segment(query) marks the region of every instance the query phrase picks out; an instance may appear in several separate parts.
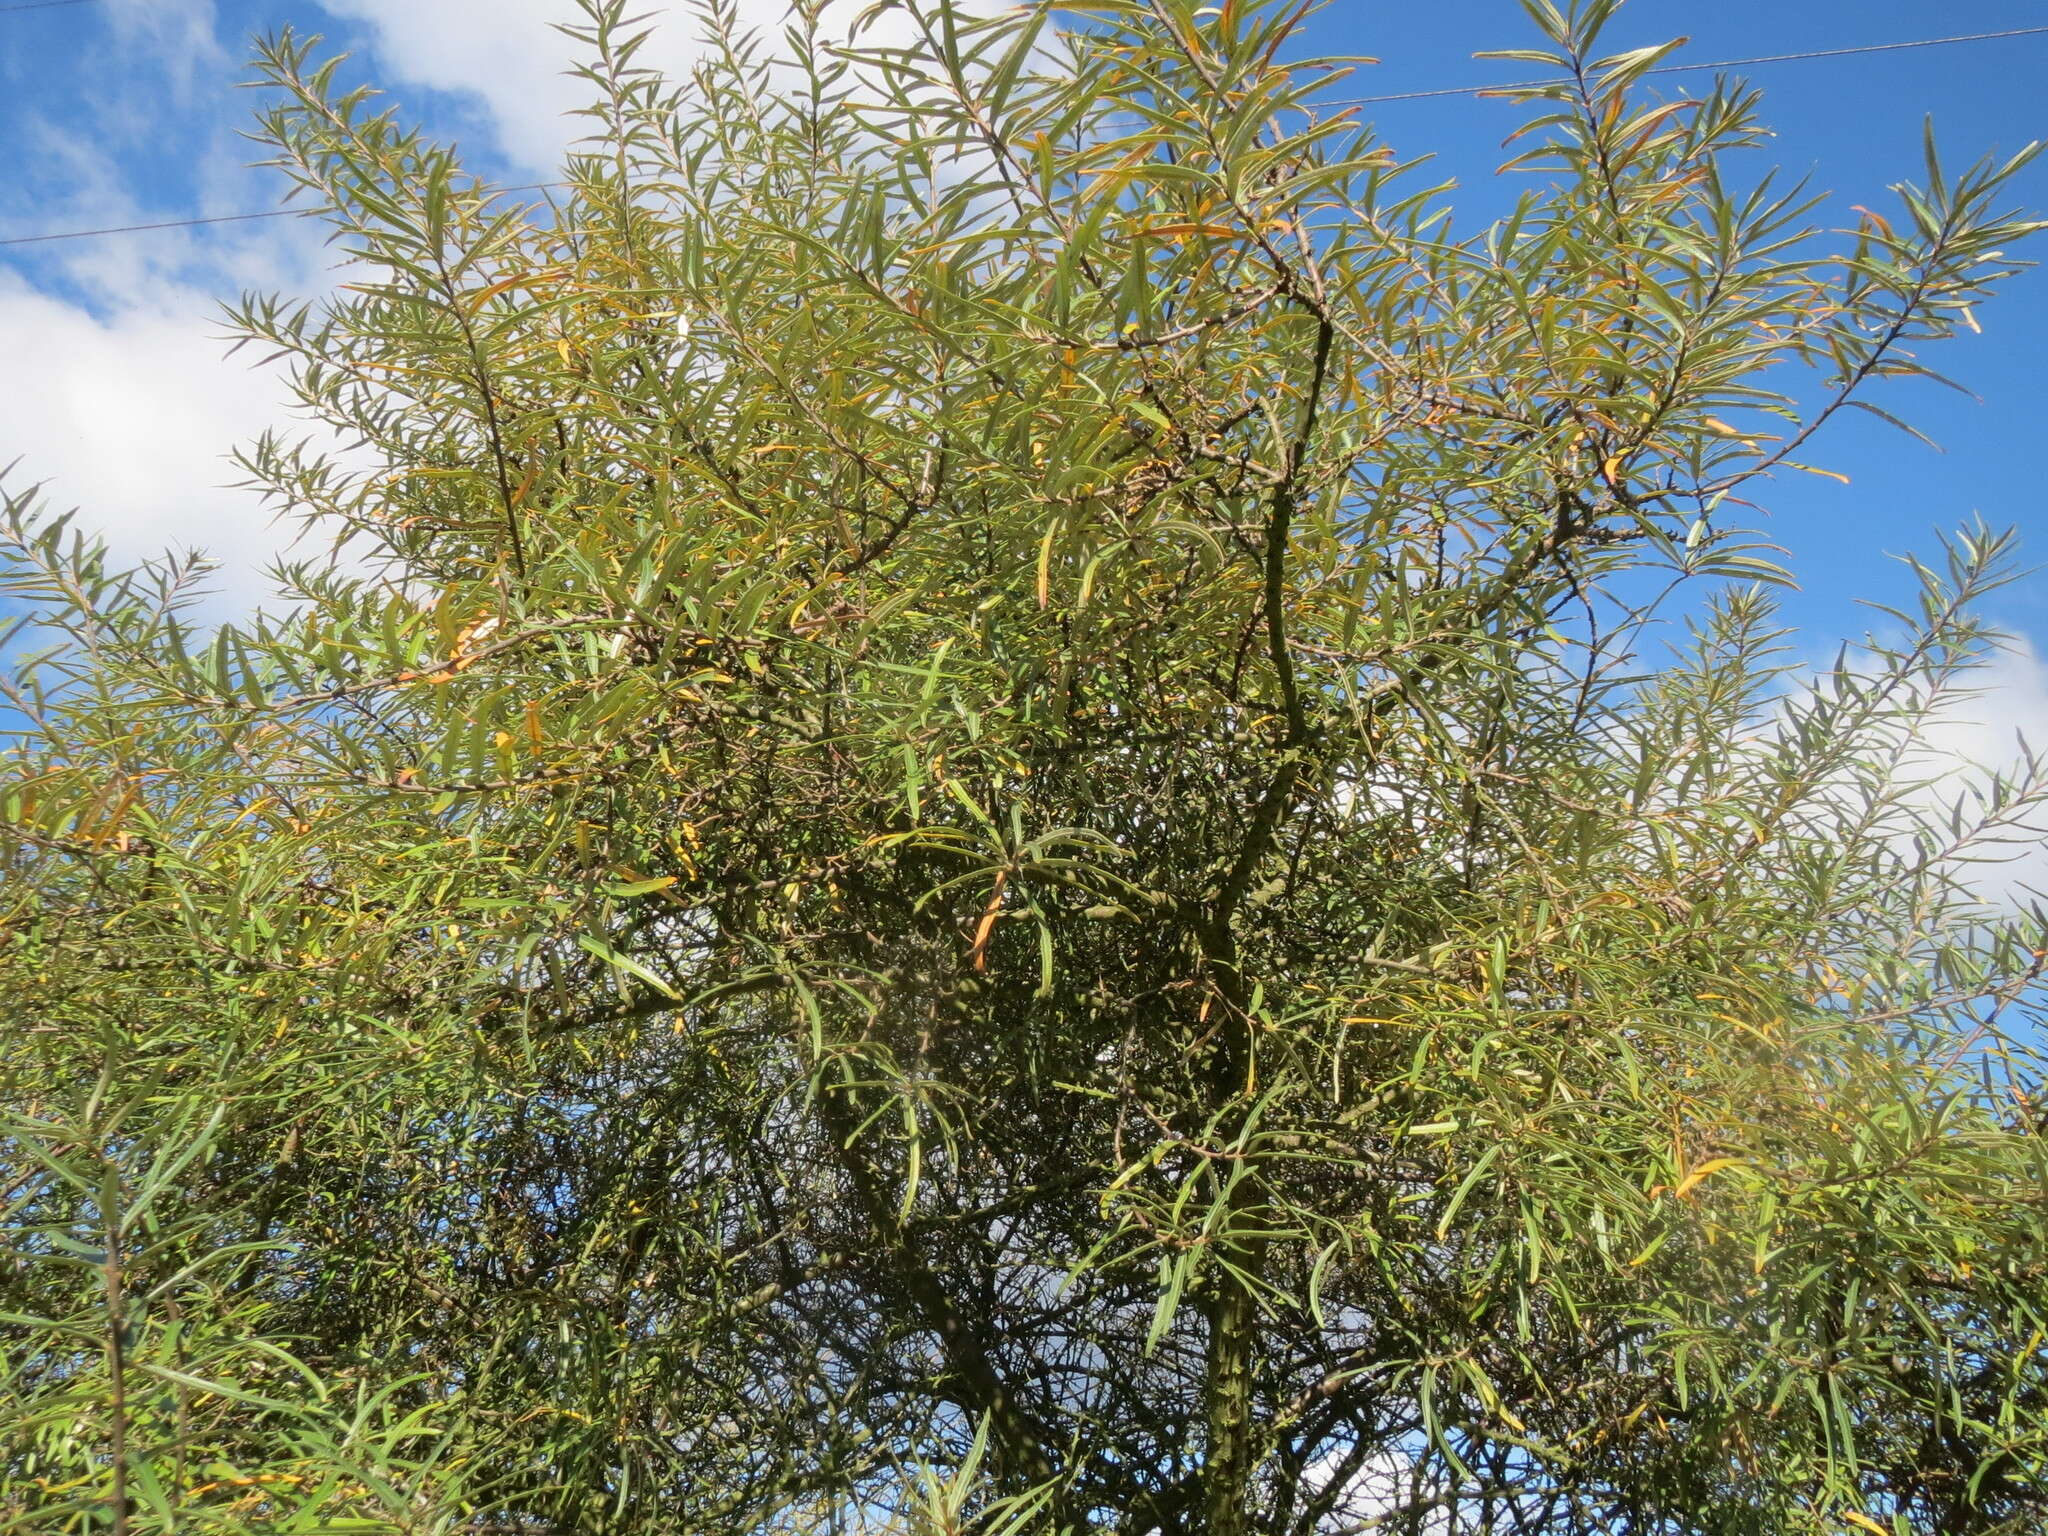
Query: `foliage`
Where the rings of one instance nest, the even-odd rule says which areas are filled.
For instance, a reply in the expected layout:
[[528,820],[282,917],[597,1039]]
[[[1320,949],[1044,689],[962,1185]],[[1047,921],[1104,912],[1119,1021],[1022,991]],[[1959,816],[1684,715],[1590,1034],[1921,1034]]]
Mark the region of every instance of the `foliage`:
[[247,298],[234,319],[342,450],[271,437],[244,460],[275,503],[344,547],[287,571],[269,615],[206,628],[194,561],[120,572],[23,492],[9,504],[7,587],[45,646],[11,685],[20,725],[2,788],[7,1370],[0,1510],[22,1532],[1056,1530],[1142,1533],[2032,1531],[2048,1513],[2048,1150],[2026,1036],[2048,923],[1976,900],[1972,864],[2036,837],[2048,776],[2032,766],[1945,807],[1913,751],[1989,643],[1974,607],[2011,569],[2009,537],[1964,532],[1867,649],[1802,680],[1767,595],[1783,575],[1736,521],[1769,476],[1804,469],[1815,431],[1970,319],[2031,227],[1997,207],[2016,161],[1942,170],[1837,241],[1808,229],[1812,203],[1738,171],[1761,132],[1746,88],[1654,101],[1642,81],[1668,49],[1602,56],[1612,0],[1528,6],[1557,86],[1522,90],[1530,192],[1496,225],[1456,234],[1442,189],[1323,98],[1341,69],[1286,59],[1299,7],[1122,0],[983,14],[956,0],[883,4],[847,35],[806,6],[774,55],[712,0],[702,69],[675,89],[639,65],[640,34],[612,0],[591,0],[577,40],[592,132],[545,206],[498,197],[287,34],[264,47],[264,142],[329,223],[354,281],[318,304]]

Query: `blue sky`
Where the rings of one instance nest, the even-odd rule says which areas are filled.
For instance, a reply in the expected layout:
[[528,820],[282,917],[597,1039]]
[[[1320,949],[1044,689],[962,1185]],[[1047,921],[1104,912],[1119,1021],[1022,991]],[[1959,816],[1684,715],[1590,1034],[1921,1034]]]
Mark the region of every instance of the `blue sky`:
[[[357,52],[362,71],[390,88],[407,110],[463,144],[477,167],[519,183],[544,177],[576,91],[558,78],[563,48],[545,24],[571,12],[565,0],[86,0],[37,10],[0,10],[0,145],[14,173],[0,190],[0,237],[266,208],[277,191],[238,136],[256,99],[241,89],[249,35],[289,23]],[[222,490],[224,450],[278,416],[274,383],[222,357],[214,306],[247,285],[311,293],[332,279],[311,227],[287,220],[0,249],[0,325],[9,363],[0,373],[0,462],[22,455],[16,476],[53,477],[53,491],[130,555],[195,541],[228,559],[230,592],[255,593],[257,567],[279,539],[249,498]],[[1853,477],[1851,486],[1794,474],[1770,486],[1768,531],[1791,551],[1803,588],[1789,606],[1816,656],[1865,627],[1857,598],[1900,599],[1909,583],[1889,555],[1931,547],[1935,533],[1975,515],[2024,528],[2034,560],[2048,560],[2037,419],[2048,340],[2048,272],[2028,272],[1980,316],[1985,334],[1950,345],[1939,362],[1977,397],[1913,386],[1886,401],[1945,445],[1939,454],[1868,417],[1841,420],[1812,457]],[[1831,211],[1884,201],[1889,182],[1918,175],[1922,119],[1931,113],[1948,154],[1959,159],[2048,135],[2048,34],[2030,38],[1753,68],[1778,135],[1770,157],[1835,194]],[[1711,60],[2048,24],[2042,0],[1800,0],[1631,0],[1612,34],[1622,46],[1691,35],[1681,60]],[[1512,0],[1333,0],[1307,28],[1303,51],[1377,56],[1340,94],[1372,94],[1522,78],[1529,66],[1473,60],[1475,48],[1529,46],[1533,34]],[[1493,174],[1516,110],[1502,101],[1450,97],[1367,109],[1401,152],[1430,151],[1459,183],[1467,228],[1501,206],[1509,191]],[[2048,672],[2024,656],[2002,670],[1999,718],[2048,724]],[[2048,577],[2034,576],[2002,595],[1995,617],[2048,651]],[[2048,160],[2015,187],[2015,202],[2048,210]],[[680,26],[661,52],[675,62],[688,57]],[[777,0],[744,0],[766,19]]]
[[[1794,473],[1766,489],[1770,534],[1791,550],[1803,590],[1791,610],[1816,639],[1854,636],[1867,624],[1856,599],[1901,595],[1906,581],[1889,554],[1930,547],[1932,534],[1981,512],[1988,522],[2026,527],[2034,560],[2048,560],[2048,497],[2044,497],[2037,422],[2048,368],[2048,271],[2026,273],[1980,317],[1985,335],[1960,340],[1933,361],[1980,399],[1929,386],[1901,388],[1886,402],[1945,448],[1938,454],[1866,415],[1832,423],[1814,461],[1852,476],[1851,486]],[[1740,72],[1765,91],[1764,116],[1778,137],[1761,156],[1835,194],[1825,211],[1848,222],[1850,203],[1885,208],[1892,182],[1920,177],[1923,123],[1931,113],[1945,157],[1963,161],[2048,136],[2048,33],[2024,39],[1764,66]],[[1690,36],[1675,62],[1708,61],[2048,25],[2048,5],[2036,0],[1713,0],[1631,0],[1611,33],[1622,48]],[[1519,8],[1502,0],[1436,0],[1400,6],[1341,0],[1318,19],[1320,47],[1381,58],[1359,77],[1359,95],[1528,77],[1528,66],[1471,59],[1474,49],[1529,45]],[[1518,110],[1504,101],[1442,99],[1373,106],[1379,128],[1398,148],[1434,151],[1468,189],[1463,200],[1479,217],[1499,206],[1504,189],[1492,175]],[[2007,595],[1998,613],[2004,623],[2039,630],[2048,650],[2048,580],[2036,577]],[[2048,159],[2031,165],[2013,191],[2016,205],[2048,211]],[[1702,74],[1658,82],[1664,88],[1702,88],[1713,77]],[[2048,234],[2034,257],[2048,257]]]

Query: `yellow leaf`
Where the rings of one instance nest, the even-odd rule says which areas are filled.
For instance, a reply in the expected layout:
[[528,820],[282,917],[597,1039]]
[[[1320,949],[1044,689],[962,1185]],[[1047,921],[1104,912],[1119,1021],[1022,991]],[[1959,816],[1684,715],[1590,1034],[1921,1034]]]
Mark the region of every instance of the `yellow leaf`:
[[1157,236],[1180,237],[1195,235],[1225,239],[1239,237],[1243,232],[1231,226],[1201,223],[1178,223],[1152,227],[1146,233]]
[[1691,1170],[1672,1192],[1675,1197],[1683,1197],[1716,1171],[1743,1164],[1744,1159],[1731,1157],[1713,1158]]
[[1875,1533],[1879,1536],[1894,1536],[1892,1530],[1858,1511],[1846,1511],[1843,1516],[1846,1521],[1861,1528]]
[[512,288],[537,279],[526,274],[520,273],[493,283],[478,292],[472,297],[468,306],[469,312],[473,315],[479,312],[489,300],[508,291]]

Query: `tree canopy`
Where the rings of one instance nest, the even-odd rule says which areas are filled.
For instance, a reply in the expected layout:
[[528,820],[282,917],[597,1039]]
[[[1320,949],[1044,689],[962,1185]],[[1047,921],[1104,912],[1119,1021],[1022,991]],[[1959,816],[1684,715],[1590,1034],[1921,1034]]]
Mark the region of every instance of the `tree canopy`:
[[289,33],[264,44],[262,142],[332,232],[348,281],[317,302],[243,299],[236,334],[286,367],[303,417],[241,456],[250,480],[339,553],[286,566],[263,613],[217,622],[197,557],[124,570],[18,486],[0,533],[17,630],[0,798],[1,1519],[22,1533],[1042,1531],[1136,1536],[2020,1532],[2048,1529],[2048,1141],[2030,1036],[2048,929],[2040,907],[1981,894],[1980,863],[2040,837],[2048,764],[1943,792],[1915,748],[1993,643],[1976,607],[2013,569],[2010,535],[1968,528],[1912,573],[1920,594],[1831,667],[1803,668],[1770,595],[1788,577],[1745,521],[1843,408],[1870,409],[2014,269],[2007,162],[1941,166],[1842,233],[1750,164],[1760,103],[1742,84],[1660,96],[1644,80],[1671,50],[1604,51],[1614,0],[1528,1],[1533,28],[1513,212],[1468,233],[1430,172],[1337,105],[1341,66],[1297,58],[1300,5],[1114,0],[993,11],[952,0],[798,10],[782,38],[754,38],[715,0],[693,79],[657,77],[620,0],[592,0],[569,37],[592,107],[558,192],[504,196]]

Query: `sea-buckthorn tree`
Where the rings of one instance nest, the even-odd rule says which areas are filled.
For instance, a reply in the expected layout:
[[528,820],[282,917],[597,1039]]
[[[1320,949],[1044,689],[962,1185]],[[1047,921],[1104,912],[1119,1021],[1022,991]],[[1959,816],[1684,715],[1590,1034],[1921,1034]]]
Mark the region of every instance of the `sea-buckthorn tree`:
[[1233,1536],[2037,1531],[2048,1514],[2048,1159],[2031,1031],[2045,923],[2025,898],[1987,897],[1980,864],[2038,838],[2048,779],[2038,764],[1943,789],[1916,748],[1992,644],[1977,605],[2013,568],[2010,536],[1974,527],[1910,570],[1917,593],[1835,666],[1803,670],[1770,596],[1786,576],[1747,526],[1784,478],[1826,468],[1828,421],[1883,402],[2013,269],[2008,163],[1942,166],[1846,227],[1754,170],[1758,99],[1736,82],[1687,93],[1645,79],[1671,50],[1602,47],[1614,0],[1530,1],[1512,212],[1463,228],[1426,166],[1342,106],[1342,67],[1299,58],[1304,6],[1167,0],[799,6],[787,34],[756,38],[717,0],[693,77],[657,77],[621,5],[592,0],[565,42],[593,105],[556,190],[503,195],[285,33],[262,48],[268,153],[332,234],[344,281],[318,301],[243,300],[236,333],[287,368],[302,417],[244,453],[249,479],[339,556],[288,566],[267,609],[222,622],[189,561],[123,572],[17,488],[6,528],[9,598],[40,649],[15,671],[0,807],[7,1371],[0,1507],[22,1532],[257,1530],[711,1533],[904,1529]]

